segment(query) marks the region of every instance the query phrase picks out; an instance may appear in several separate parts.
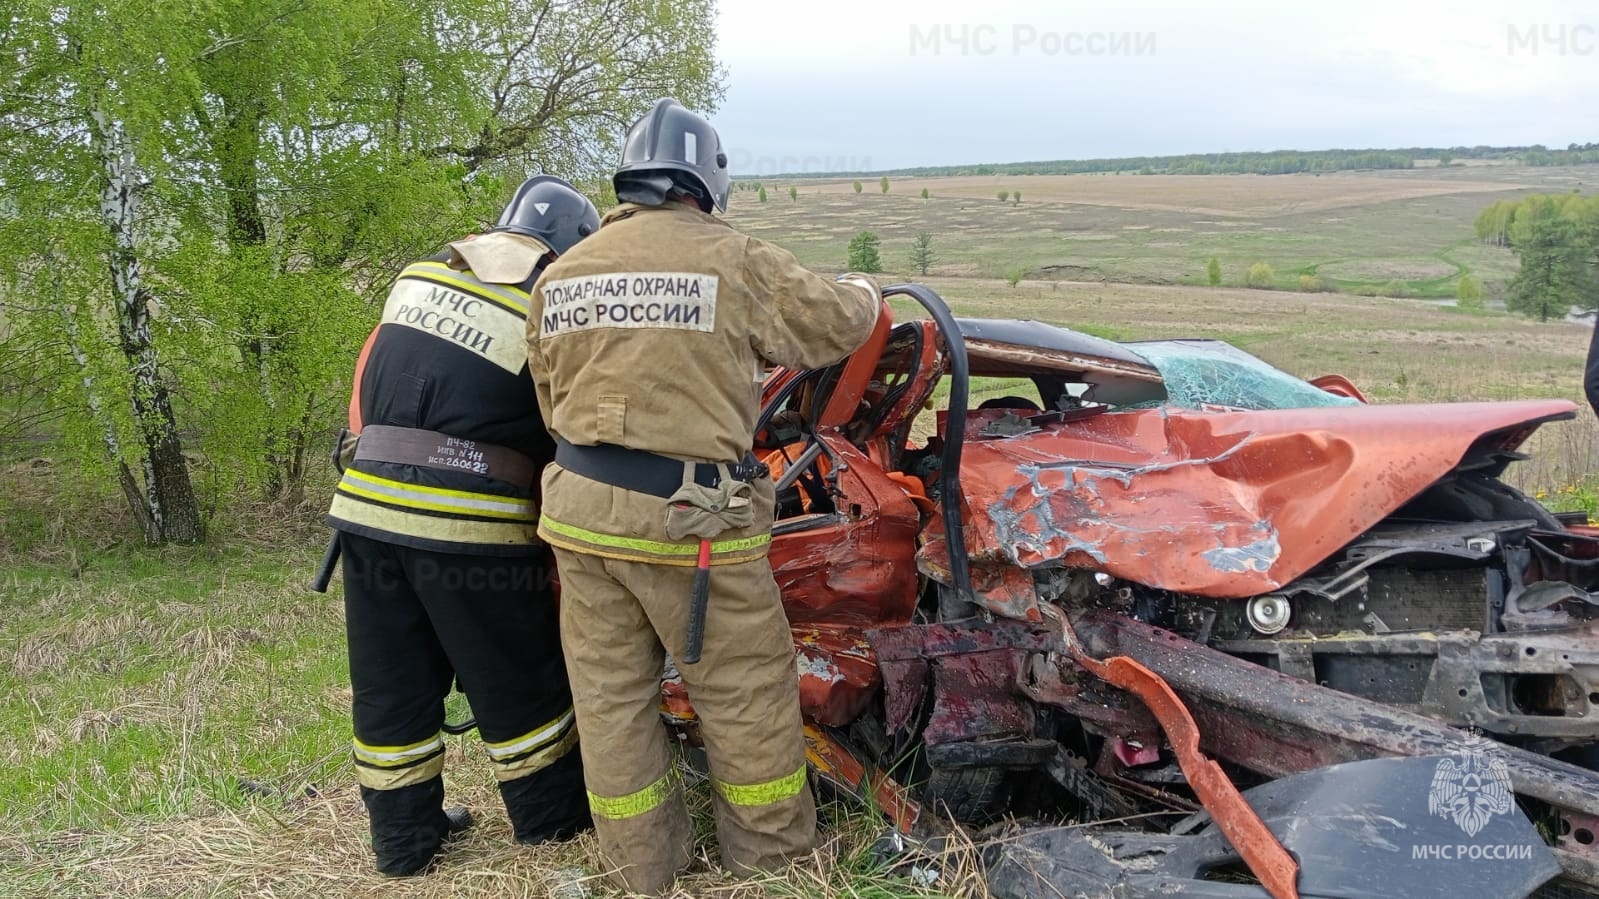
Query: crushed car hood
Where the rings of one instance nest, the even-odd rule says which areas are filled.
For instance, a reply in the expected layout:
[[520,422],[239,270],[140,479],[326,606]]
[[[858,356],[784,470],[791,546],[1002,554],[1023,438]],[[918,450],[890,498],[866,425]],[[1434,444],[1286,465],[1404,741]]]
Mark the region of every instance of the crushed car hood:
[[[1222,598],[1252,596],[1272,591],[1298,578],[1456,468],[1474,446],[1500,454],[1512,452],[1541,422],[1574,417],[1575,404],[1561,400],[1420,405],[1366,405],[1250,411],[1195,411],[1170,406],[1111,412],[1050,424],[1013,436],[983,436],[1003,410],[973,414],[960,470],[967,551],[972,560],[1031,568],[1059,565],[1088,568],[1162,589]],[[934,522],[920,558],[927,567],[943,568],[942,527]]]

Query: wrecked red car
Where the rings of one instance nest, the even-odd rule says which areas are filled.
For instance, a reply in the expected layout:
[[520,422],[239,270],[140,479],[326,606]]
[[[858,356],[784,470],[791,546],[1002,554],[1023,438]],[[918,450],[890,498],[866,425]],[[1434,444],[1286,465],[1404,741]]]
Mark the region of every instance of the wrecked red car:
[[[836,789],[871,799],[907,834],[948,818],[981,825],[1006,813],[1058,811],[1080,820],[1120,819],[1156,811],[1190,813],[1216,836],[1210,850],[1152,850],[1145,836],[1075,846],[1108,871],[1066,865],[1031,887],[994,881],[1000,895],[1113,895],[1284,896],[1427,895],[1447,887],[1418,846],[1467,844],[1514,820],[1537,846],[1497,895],[1599,895],[1599,615],[1599,538],[1583,519],[1555,515],[1499,478],[1537,427],[1576,416],[1567,400],[1376,406],[1340,377],[1304,382],[1217,340],[1114,342],[1039,322],[959,319],[924,285],[886,287],[883,318],[869,343],[835,367],[769,374],[757,439],[780,492],[771,559],[793,629],[813,772]],[[1305,796],[1352,795],[1354,784],[1388,783],[1361,820],[1406,873],[1362,887],[1311,862],[1333,851],[1310,836]],[[679,680],[667,678],[662,713],[692,742],[695,719]],[[892,324],[887,298],[916,301],[926,316]],[[1424,769],[1385,767],[1366,760],[1424,759]],[[1003,853],[991,859],[996,872],[1017,860]]]

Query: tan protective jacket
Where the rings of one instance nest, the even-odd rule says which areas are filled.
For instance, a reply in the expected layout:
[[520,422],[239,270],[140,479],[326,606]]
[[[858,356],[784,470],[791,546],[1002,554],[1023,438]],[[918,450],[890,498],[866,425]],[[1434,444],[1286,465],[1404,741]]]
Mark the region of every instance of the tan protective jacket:
[[[861,275],[837,282],[808,271],[786,249],[743,235],[718,218],[679,202],[657,208],[625,203],[605,216],[600,229],[550,265],[533,286],[527,329],[530,369],[550,432],[576,445],[614,444],[686,460],[736,463],[751,449],[765,364],[809,369],[835,363],[860,346],[873,331],[882,303],[875,283]],[[666,500],[597,483],[551,465],[545,471],[539,535],[553,545],[613,558],[693,566],[697,542],[671,540],[664,531]],[[770,479],[756,483],[754,524],[720,536],[713,544],[713,562],[728,563],[762,556],[769,542],[772,508]]]

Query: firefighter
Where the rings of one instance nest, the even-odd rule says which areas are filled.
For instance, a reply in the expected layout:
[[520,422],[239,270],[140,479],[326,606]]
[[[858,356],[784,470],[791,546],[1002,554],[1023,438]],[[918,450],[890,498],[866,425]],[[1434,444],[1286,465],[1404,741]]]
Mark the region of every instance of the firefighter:
[[526,368],[525,331],[530,287],[549,261],[598,229],[599,215],[592,203],[562,179],[540,174],[522,184],[491,232],[457,242],[401,271],[357,365],[349,428],[358,436],[341,444],[342,473],[328,515],[342,557],[348,651],[353,694],[353,755],[379,872],[393,877],[427,870],[446,839],[471,823],[463,809],[443,810],[444,702],[453,681],[467,697],[517,840],[527,843],[566,839],[590,827],[570,692],[560,649],[549,552],[535,538],[537,474],[554,454]]
[[[774,508],[774,484],[751,454],[763,363],[815,368],[844,358],[872,334],[882,303],[876,283],[861,275],[829,280],[805,270],[789,252],[737,232],[712,212],[726,210],[730,177],[720,139],[708,120],[665,98],[629,129],[614,184],[620,205],[605,216],[600,231],[547,268],[534,288],[527,331],[531,373],[558,451],[543,477],[539,534],[554,550],[561,579],[561,632],[580,725],[589,804],[601,850],[617,887],[659,894],[691,861],[691,828],[659,713],[661,676],[667,653],[674,660],[698,715],[709,764],[717,835],[724,864],[741,876],[778,866],[816,846],[815,805],[807,780],[793,643],[767,555]],[[702,658],[685,663],[691,595],[700,565],[710,572]]]
[[1585,359],[1584,380],[1584,392],[1590,406],[1596,414],[1599,414],[1599,316],[1596,316],[1594,331],[1590,335],[1590,345]]

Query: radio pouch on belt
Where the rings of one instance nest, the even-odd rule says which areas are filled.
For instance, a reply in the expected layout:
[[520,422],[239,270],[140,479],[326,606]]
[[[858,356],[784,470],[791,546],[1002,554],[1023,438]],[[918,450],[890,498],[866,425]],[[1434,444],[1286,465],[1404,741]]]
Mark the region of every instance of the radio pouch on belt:
[[684,479],[678,490],[669,497],[665,525],[668,536],[673,539],[692,537],[709,540],[728,530],[747,528],[755,521],[750,483],[735,479],[725,464],[717,464],[719,478],[717,487],[706,487],[695,482],[695,463],[685,462]]
[[332,453],[332,461],[336,469],[342,474],[354,459],[359,435],[347,428],[341,428]]

